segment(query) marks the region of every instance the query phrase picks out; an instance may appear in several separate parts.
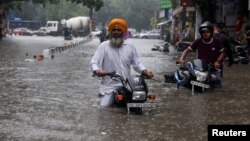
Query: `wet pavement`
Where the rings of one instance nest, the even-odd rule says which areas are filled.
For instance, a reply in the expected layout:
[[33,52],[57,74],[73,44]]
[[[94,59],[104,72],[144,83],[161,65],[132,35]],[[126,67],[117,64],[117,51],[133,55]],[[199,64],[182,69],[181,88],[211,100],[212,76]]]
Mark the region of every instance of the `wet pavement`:
[[191,90],[184,88],[177,89],[175,85],[164,83],[164,74],[174,71],[175,67],[175,61],[179,55],[171,48],[170,53],[165,53],[157,51],[151,51],[153,44],[158,43],[158,40],[150,40],[130,39],[128,40],[136,46],[140,57],[144,65],[154,72],[155,76],[154,80],[147,80],[149,87],[149,92],[156,95],[156,99],[157,107],[149,109],[142,115],[127,114],[126,109],[114,108],[100,108],[98,105],[98,99],[97,94],[100,81],[99,79],[91,77],[91,73],[89,63],[92,56],[97,47],[99,40],[97,39],[74,48],[56,54],[54,59],[45,59],[41,61],[33,60],[33,55],[37,54],[43,50],[53,46],[60,46],[66,43],[62,37],[14,37],[6,38],[0,43],[0,140],[7,141],[112,141],[120,140],[140,141],[159,141],[163,140],[172,141],[202,141],[207,140],[207,124],[250,124],[250,99],[249,92],[250,88],[249,75],[250,65],[237,64],[230,68],[225,67],[224,76],[222,84],[222,88],[214,89],[210,89],[201,94],[192,95]]

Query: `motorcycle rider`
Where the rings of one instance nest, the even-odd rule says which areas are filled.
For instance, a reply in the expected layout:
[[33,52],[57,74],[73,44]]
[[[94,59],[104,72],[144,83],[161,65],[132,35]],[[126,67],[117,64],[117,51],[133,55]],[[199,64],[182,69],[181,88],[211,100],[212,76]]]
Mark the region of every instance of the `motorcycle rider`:
[[[201,24],[199,28],[200,38],[195,40],[189,47],[185,49],[181,55],[181,56],[177,62],[181,64],[185,63],[185,59],[189,52],[196,50],[198,50],[198,59],[200,59],[204,60],[208,63],[210,63],[214,65],[216,69],[221,69],[221,66],[224,55],[224,48],[220,40],[217,39],[213,37],[214,30],[213,26],[209,21],[205,21],[205,22]],[[221,75],[219,72],[215,74],[216,76],[216,80],[220,80],[221,79]]]
[[104,107],[108,107],[113,105],[114,101],[115,101],[114,94],[115,89],[121,86],[121,82],[112,80],[110,77],[105,77],[108,72],[112,72],[114,71],[119,74],[123,76],[123,78],[127,78],[130,74],[130,69],[132,65],[136,72],[141,73],[145,75],[150,78],[154,76],[153,72],[147,70],[139,60],[137,52],[135,47],[124,40],[128,27],[128,26],[125,20],[118,18],[114,18],[116,19],[111,20],[108,25],[109,39],[100,44],[93,57],[91,61],[91,68],[94,74],[99,77],[103,77],[99,91],[99,94],[101,102],[100,105]]
[[220,40],[225,50],[225,56],[226,54],[229,60],[228,64],[229,68],[233,63],[232,47],[231,46],[229,42],[229,37],[225,34],[223,32],[223,23],[217,23],[215,24],[214,25],[214,37]]
[[99,36],[100,42],[101,43],[105,41],[106,39],[107,41],[107,36],[106,27],[107,26],[103,25],[102,30]]

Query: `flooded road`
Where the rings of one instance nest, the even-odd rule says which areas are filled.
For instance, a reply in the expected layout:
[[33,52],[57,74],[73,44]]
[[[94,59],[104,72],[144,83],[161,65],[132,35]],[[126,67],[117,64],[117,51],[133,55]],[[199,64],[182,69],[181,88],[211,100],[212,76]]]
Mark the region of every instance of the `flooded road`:
[[151,51],[153,44],[158,43],[158,40],[149,40],[129,39],[137,48],[140,57],[145,66],[155,73],[155,80],[147,80],[150,93],[156,94],[156,102],[158,106],[155,108],[147,109],[143,115],[136,115],[132,114],[128,115],[126,109],[114,108],[108,108],[104,109],[99,107],[97,94],[99,86],[100,80],[92,77],[89,64],[91,58],[99,43],[98,39],[83,44],[71,49],[56,54],[54,59],[45,59],[41,61],[32,60],[33,56],[46,49],[52,46],[60,46],[65,44],[63,38],[57,37],[14,37],[10,38],[5,38],[0,44],[0,140],[7,141],[96,141],[114,141],[118,140],[139,141],[159,141],[163,140],[172,141],[202,141],[207,140],[207,124],[250,124],[250,99],[249,92],[250,88],[249,75],[250,65],[245,65],[237,64],[230,68],[225,67],[224,76],[222,84],[222,88],[208,90],[201,94],[191,96],[191,90],[184,88],[177,89],[175,85],[164,83],[163,74],[174,71],[175,67],[174,63],[179,54],[172,50],[168,53]]

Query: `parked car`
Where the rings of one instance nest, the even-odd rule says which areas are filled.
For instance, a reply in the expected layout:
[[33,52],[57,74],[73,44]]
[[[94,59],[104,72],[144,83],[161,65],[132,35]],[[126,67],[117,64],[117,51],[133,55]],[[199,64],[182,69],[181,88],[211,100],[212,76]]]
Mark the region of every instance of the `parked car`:
[[139,37],[141,33],[137,32],[138,33],[134,33],[132,36],[132,38],[139,38]]
[[41,36],[45,36],[46,34],[46,33],[45,29],[41,29],[33,31],[33,35]]
[[149,31],[144,33],[139,34],[139,38],[146,39],[160,39],[160,31],[154,30]]
[[33,31],[29,29],[25,28],[17,28],[13,30],[13,34],[17,35],[26,36],[32,36],[33,35]]

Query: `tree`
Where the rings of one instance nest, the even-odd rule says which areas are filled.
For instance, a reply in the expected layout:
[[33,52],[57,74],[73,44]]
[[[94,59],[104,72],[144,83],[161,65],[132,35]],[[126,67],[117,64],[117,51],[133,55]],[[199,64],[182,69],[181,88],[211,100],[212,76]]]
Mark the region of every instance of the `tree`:
[[88,16],[88,8],[79,4],[73,3],[71,1],[61,0],[60,3],[56,4],[45,3],[45,7],[44,8],[43,4],[35,4],[30,1],[24,2],[23,2],[20,4],[20,8],[21,10],[14,9],[15,16],[18,17],[22,18],[26,20],[32,20],[39,21],[42,25],[46,24],[46,21],[51,20],[57,20],[59,21],[63,19],[68,19],[72,17],[81,16]]
[[[72,3],[81,4],[84,6],[87,6],[89,9],[89,14],[91,21],[91,31],[92,29],[92,24],[93,14],[93,10],[97,11],[100,10],[100,9],[103,5],[103,0],[66,0],[72,2]],[[55,4],[59,4],[60,0],[32,0],[32,2],[42,4],[45,6],[47,2],[48,3]],[[11,0],[14,1],[28,1],[26,0]]]
[[[95,9],[96,11],[100,10],[100,9],[103,5],[103,0],[68,0],[66,1],[71,1],[72,3],[83,4],[81,5],[86,6],[91,9]],[[6,4],[10,3],[15,2],[30,1],[37,4],[43,4],[45,6],[46,3],[55,4],[57,4],[61,1],[59,0],[1,0],[0,2],[0,6],[2,4]]]
[[102,7],[104,3],[103,0],[67,0],[78,4],[83,4],[81,5],[86,6],[90,9],[94,9],[95,11],[99,11],[101,7]]
[[[21,4],[16,2],[22,2],[27,1],[31,2],[35,4],[42,4],[44,7],[49,4],[61,4],[59,3],[66,1],[64,0],[1,0],[0,5],[5,4],[9,4],[9,6],[4,10],[8,11],[9,9],[16,8],[20,10],[21,10],[20,5]],[[81,4],[84,6],[87,6],[90,10],[89,9],[90,13],[89,16],[90,16],[92,20],[93,10],[97,11],[100,10],[100,9],[103,5],[103,0],[66,0],[72,3]],[[11,6],[10,3],[14,3],[14,2],[16,3]]]
[[[24,0],[1,0],[0,2],[0,6],[2,4],[6,4],[19,1],[26,1]],[[27,1],[29,0],[25,0]]]
[[[16,5],[14,4],[19,3],[19,9],[23,9],[21,11],[15,10],[16,15],[22,18],[31,20],[35,20],[39,21],[44,24],[48,20],[56,20],[67,19],[71,17],[82,15],[87,17],[89,14],[89,8],[93,8],[93,19],[96,23],[100,23],[105,24],[113,18],[117,17],[124,18],[128,23],[130,28],[134,28],[138,30],[145,29],[150,29],[152,28],[150,19],[156,15],[153,13],[158,13],[160,9],[159,0],[98,0],[104,5],[97,12],[98,7],[91,6],[90,3],[88,8],[86,3],[79,3],[84,1],[82,0],[79,1],[75,0],[60,0],[59,3],[51,4],[49,0],[27,0],[24,2],[14,2],[10,5]],[[33,12],[31,13],[26,9],[29,9]],[[10,9],[16,9],[16,6]],[[97,5],[101,4],[96,1]]]
[[58,3],[61,1],[59,0],[1,0],[0,2],[0,6],[2,4],[7,4],[15,2],[16,2],[31,1],[35,3],[44,4],[48,2],[53,3]]
[[[69,2],[71,1],[61,0],[61,2],[55,5],[56,4],[47,4],[45,9],[44,7],[44,11],[45,17],[44,21],[53,20],[57,20],[66,19],[77,16],[81,15],[82,16],[88,16],[88,8],[85,6],[84,6],[74,3]],[[72,10],[73,9],[75,10]]]
[[103,23],[104,24],[108,22],[113,18],[117,17],[124,18],[128,23],[129,27],[134,28],[138,30],[144,29],[148,29],[152,28],[150,25],[151,21],[150,20],[154,15],[155,12],[158,13],[160,9],[159,2],[159,0],[104,0],[104,6],[97,12],[96,16],[99,22]]

